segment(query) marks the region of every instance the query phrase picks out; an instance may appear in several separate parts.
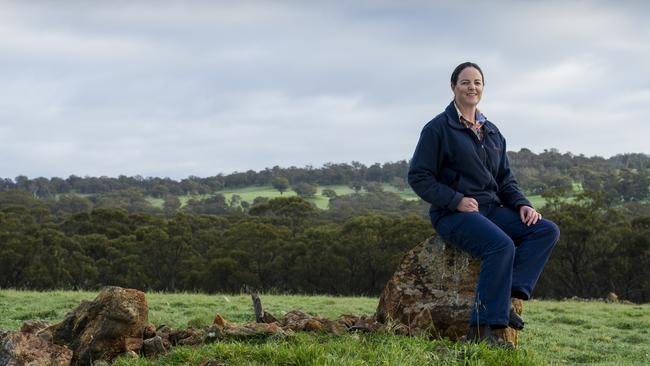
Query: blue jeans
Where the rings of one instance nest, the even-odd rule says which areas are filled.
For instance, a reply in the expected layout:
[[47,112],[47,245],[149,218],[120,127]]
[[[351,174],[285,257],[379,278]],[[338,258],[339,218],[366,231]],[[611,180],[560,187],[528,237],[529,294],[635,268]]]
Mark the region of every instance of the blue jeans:
[[524,224],[515,210],[496,204],[480,205],[479,211],[470,213],[452,212],[438,218],[434,223],[435,230],[446,241],[469,254],[482,260],[480,274],[476,289],[476,299],[470,325],[508,325],[509,315],[511,293],[515,293],[528,300],[554,246],[559,238],[559,228],[551,221],[542,219],[530,227]]

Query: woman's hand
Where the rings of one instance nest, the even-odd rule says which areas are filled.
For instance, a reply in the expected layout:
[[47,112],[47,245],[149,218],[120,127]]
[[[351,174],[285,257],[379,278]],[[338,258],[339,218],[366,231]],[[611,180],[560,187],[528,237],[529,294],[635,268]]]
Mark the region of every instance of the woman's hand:
[[519,210],[520,217],[522,222],[528,226],[533,225],[538,222],[539,219],[543,216],[539,213],[533,208],[529,206],[521,206]]
[[459,203],[457,207],[457,210],[461,212],[477,212],[479,211],[479,207],[478,203],[474,198],[468,197],[463,197]]

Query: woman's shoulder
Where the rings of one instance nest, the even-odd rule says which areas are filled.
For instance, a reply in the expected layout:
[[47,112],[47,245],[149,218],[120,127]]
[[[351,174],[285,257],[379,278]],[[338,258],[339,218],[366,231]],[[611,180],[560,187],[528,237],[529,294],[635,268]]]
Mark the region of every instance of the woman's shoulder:
[[439,130],[448,126],[447,115],[445,112],[442,112],[436,116],[424,125],[423,129],[429,129],[439,131]]
[[501,133],[497,126],[491,121],[487,119],[486,119],[484,124],[485,128],[494,132],[498,134],[499,135],[501,135]]

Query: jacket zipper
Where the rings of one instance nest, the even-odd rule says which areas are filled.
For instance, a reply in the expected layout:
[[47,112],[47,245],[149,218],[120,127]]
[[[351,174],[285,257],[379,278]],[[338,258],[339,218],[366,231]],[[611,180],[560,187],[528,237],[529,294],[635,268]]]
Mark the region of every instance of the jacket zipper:
[[479,140],[479,139],[475,132],[470,129],[469,127],[465,127],[473,137],[476,143],[480,145],[482,151],[481,160],[486,168],[490,171],[487,164],[487,155],[484,143],[485,137],[485,135],[483,140]]

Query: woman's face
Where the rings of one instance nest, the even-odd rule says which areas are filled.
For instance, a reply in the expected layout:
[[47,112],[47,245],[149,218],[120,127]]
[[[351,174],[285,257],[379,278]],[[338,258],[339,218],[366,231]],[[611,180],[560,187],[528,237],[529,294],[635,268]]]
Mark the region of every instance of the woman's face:
[[454,93],[456,103],[468,107],[475,107],[479,102],[481,98],[483,89],[483,80],[479,71],[473,67],[467,67],[461,71],[456,84],[451,87]]

